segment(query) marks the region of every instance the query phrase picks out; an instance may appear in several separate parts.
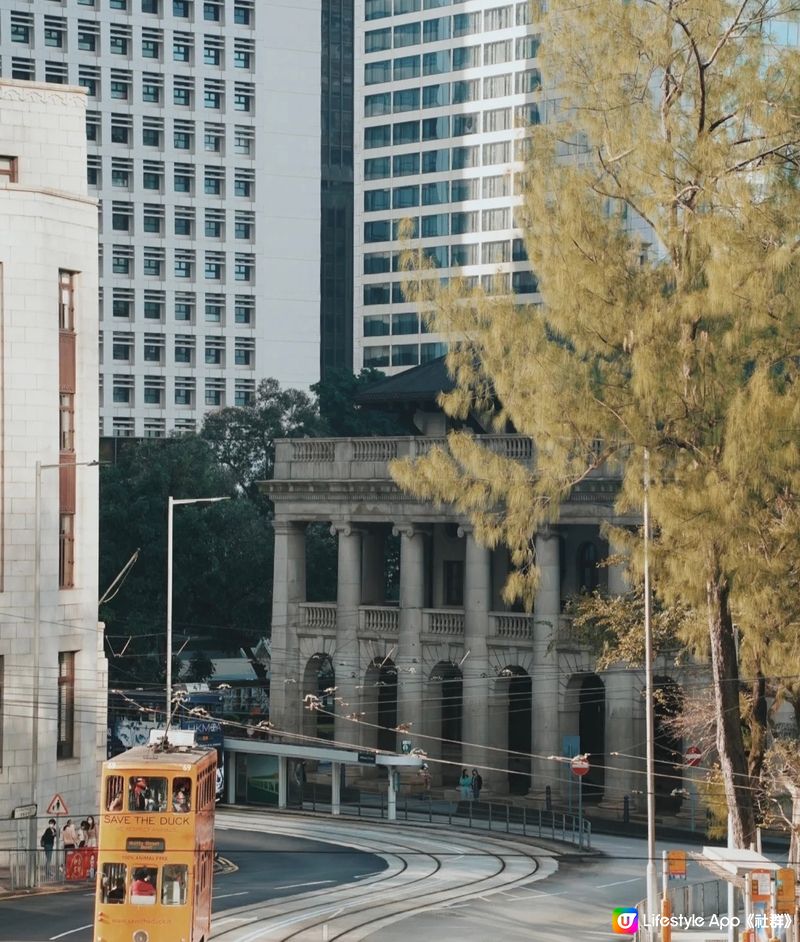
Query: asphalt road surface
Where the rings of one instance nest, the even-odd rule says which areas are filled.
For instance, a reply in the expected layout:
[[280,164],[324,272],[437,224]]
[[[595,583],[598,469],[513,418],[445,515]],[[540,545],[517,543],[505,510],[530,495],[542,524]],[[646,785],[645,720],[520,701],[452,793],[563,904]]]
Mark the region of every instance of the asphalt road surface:
[[[386,868],[384,858],[331,844],[285,836],[218,828],[216,835],[217,852],[240,868],[235,872],[216,876],[214,887],[214,913],[260,901],[274,899],[348,882]],[[88,888],[0,901],[0,942],[91,942],[94,895]]]

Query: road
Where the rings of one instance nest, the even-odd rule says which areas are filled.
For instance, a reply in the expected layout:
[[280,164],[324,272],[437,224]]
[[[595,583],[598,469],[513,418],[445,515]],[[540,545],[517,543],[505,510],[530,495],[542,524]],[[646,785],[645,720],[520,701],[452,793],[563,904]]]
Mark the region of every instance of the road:
[[[339,847],[326,842],[302,839],[292,836],[225,829],[224,824],[216,833],[217,851],[240,869],[235,872],[218,876],[214,888],[214,914],[220,914],[229,909],[265,899],[278,899],[317,889],[332,888],[384,870],[387,865],[383,858],[362,851]],[[0,939],[4,942],[91,942],[91,925],[93,917],[94,894],[88,891],[72,890],[67,892],[0,901]]]

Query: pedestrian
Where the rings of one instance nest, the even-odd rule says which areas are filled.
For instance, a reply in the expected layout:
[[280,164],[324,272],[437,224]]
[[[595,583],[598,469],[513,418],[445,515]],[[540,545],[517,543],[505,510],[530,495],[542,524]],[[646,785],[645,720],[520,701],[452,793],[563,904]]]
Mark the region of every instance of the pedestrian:
[[474,800],[479,800],[483,782],[482,778],[477,769],[473,768],[472,773],[471,784]]
[[89,816],[86,820],[86,832],[87,836],[86,841],[86,846],[93,848],[97,848],[98,842],[97,828],[93,816]]
[[85,848],[88,836],[88,825],[86,820],[82,820],[77,831],[77,835],[78,841],[77,846],[80,848]]
[[423,781],[425,792],[425,797],[430,799],[431,781],[431,775],[429,767],[427,763],[423,763],[420,771]]
[[48,823],[47,827],[41,836],[40,841],[40,845],[44,849],[45,863],[48,872],[51,867],[53,852],[57,839],[56,820],[51,818]]
[[458,784],[461,792],[461,796],[463,800],[470,800],[473,796],[472,779],[466,768],[463,768]]
[[63,847],[65,851],[74,850],[78,845],[79,840],[77,832],[70,818],[67,820],[62,830],[62,835]]

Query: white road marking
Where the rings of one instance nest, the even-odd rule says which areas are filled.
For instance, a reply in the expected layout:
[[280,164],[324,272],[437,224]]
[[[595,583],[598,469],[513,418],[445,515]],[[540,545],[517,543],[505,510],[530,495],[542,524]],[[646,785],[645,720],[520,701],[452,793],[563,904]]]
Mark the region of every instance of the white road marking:
[[248,895],[249,891],[240,891],[242,892],[231,893],[216,895],[212,897],[215,900],[227,898],[232,897],[236,897],[244,895]]
[[84,930],[93,928],[93,923],[88,925],[84,926],[50,937],[50,942],[55,942],[55,940],[61,939],[67,936]]
[[364,879],[373,876],[381,874],[384,871],[376,871],[368,873],[357,875],[353,878],[356,880]]
[[629,879],[595,886],[594,889],[602,889],[622,885],[638,882],[644,879],[644,877],[638,877]]
[[320,881],[317,881],[287,885],[276,886],[276,889],[282,889],[299,888],[325,885],[334,883],[334,880],[324,880]]

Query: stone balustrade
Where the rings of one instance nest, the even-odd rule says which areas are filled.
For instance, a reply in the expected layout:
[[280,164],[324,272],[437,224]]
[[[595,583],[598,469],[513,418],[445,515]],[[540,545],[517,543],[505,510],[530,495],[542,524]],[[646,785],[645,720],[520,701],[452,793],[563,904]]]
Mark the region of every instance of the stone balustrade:
[[465,616],[463,610],[445,609],[428,609],[423,611],[423,623],[422,630],[423,634],[438,636],[463,637]]
[[[390,479],[388,463],[397,458],[415,458],[425,455],[435,446],[447,447],[446,437],[407,437],[384,438],[288,439],[276,441],[275,480],[343,480]],[[533,462],[533,447],[531,438],[509,434],[505,435],[481,435],[475,437],[494,453],[529,464]]]
[[496,642],[505,642],[531,644],[533,639],[533,618],[529,613],[495,612],[489,614],[490,624],[490,637]]
[[359,610],[359,634],[397,635],[399,629],[399,608],[395,606],[361,606]]
[[300,624],[300,630],[308,632],[334,632],[336,627],[336,602],[316,603],[305,602],[299,605],[301,615]]

